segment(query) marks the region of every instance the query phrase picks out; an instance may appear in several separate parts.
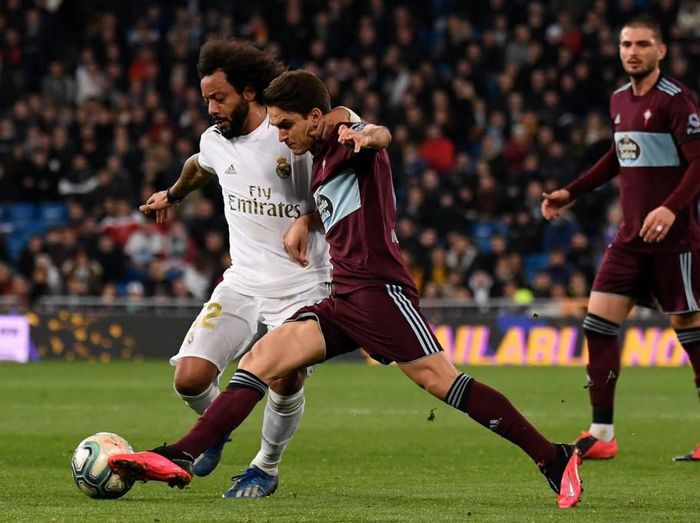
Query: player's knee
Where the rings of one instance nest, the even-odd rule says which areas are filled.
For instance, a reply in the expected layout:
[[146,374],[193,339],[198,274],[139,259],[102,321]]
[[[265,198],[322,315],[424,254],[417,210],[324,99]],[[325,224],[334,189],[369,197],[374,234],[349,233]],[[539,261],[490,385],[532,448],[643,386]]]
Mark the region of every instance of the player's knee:
[[190,357],[179,359],[176,366],[173,386],[175,390],[180,396],[187,397],[192,397],[197,396],[207,391],[213,382],[215,382],[219,373],[218,368],[211,362],[202,358]]
[[264,349],[264,344],[260,339],[250,351],[243,356],[239,362],[238,368],[252,373],[259,378],[267,383],[271,380],[270,371]]
[[178,368],[176,371],[173,384],[175,391],[182,397],[192,397],[197,396],[205,392],[211,385],[215,381],[217,373],[206,372],[202,370]]
[[174,389],[181,397],[192,397],[197,396],[205,392],[211,385],[213,381],[203,376],[197,376],[190,375],[182,377],[177,377],[174,381]]
[[676,332],[681,331],[688,329],[696,329],[700,328],[700,313],[693,313],[691,314],[676,314],[670,316],[670,322],[672,327]]

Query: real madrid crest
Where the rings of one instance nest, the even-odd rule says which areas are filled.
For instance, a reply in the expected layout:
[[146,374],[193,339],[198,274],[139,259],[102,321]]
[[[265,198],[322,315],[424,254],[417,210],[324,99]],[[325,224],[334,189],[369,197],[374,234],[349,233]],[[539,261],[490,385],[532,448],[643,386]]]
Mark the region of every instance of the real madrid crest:
[[279,177],[284,179],[288,178],[291,174],[291,166],[288,161],[286,157],[282,156],[277,159],[276,173]]

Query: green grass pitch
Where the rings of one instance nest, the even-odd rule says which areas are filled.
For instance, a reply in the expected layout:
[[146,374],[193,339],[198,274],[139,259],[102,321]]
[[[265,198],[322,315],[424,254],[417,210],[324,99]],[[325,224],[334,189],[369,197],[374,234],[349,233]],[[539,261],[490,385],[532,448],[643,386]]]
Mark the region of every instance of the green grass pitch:
[[[78,491],[71,479],[69,463],[73,449],[83,437],[99,431],[113,431],[128,439],[135,449],[148,448],[178,438],[196,418],[171,391],[171,369],[165,361],[108,364],[49,362],[28,365],[0,364],[0,521],[141,521],[145,522],[282,521],[630,521],[700,521],[700,463],[673,463],[670,456],[690,450],[700,434],[700,407],[693,391],[690,369],[623,369],[618,396],[617,431],[622,453],[611,462],[586,462],[582,468],[585,490],[582,504],[570,511],[558,510],[554,497],[534,465],[518,449],[411,385],[398,369],[343,363],[321,365],[308,383],[306,412],[298,433],[283,461],[280,488],[273,497],[262,500],[224,500],[219,496],[230,484],[229,477],[246,466],[258,448],[262,403],[226,448],[222,465],[208,478],[196,478],[187,490],[173,490],[160,483],[137,484],[124,498],[114,501],[91,500]],[[588,410],[583,368],[474,368],[472,374],[505,392],[546,435],[556,440],[571,441],[588,423]],[[435,408],[433,421],[428,421],[430,410]]]

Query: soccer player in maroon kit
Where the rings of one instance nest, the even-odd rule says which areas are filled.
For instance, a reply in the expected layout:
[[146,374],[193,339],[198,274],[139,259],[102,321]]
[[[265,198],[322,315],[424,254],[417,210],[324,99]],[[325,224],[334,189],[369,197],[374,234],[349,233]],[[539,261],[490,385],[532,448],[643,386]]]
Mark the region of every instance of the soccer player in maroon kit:
[[[362,347],[381,363],[394,362],[417,385],[523,449],[539,467],[557,495],[559,507],[570,508],[579,501],[582,489],[578,471],[580,455],[573,445],[552,443],[541,435],[502,394],[456,369],[443,351],[418,307],[418,293],[402,257],[394,229],[396,224],[395,199],[388,155],[384,149],[392,138],[384,127],[362,124],[341,125],[323,142],[308,135],[330,110],[330,97],[324,84],[312,74],[302,71],[282,73],[264,92],[271,123],[278,128],[280,140],[285,142],[295,154],[313,153],[312,184],[318,212],[330,248],[334,290],[329,298],[299,310],[284,324],[265,335],[241,361],[228,386],[208,408],[189,433],[172,445],[140,453],[111,456],[110,465],[120,476],[143,480],[154,479],[180,486],[190,481],[191,458],[217,443],[242,422],[264,396],[271,381],[290,372]],[[285,243],[292,248],[295,242],[288,232]]]
[[[666,52],[658,24],[646,15],[627,22],[620,32],[620,59],[631,81],[614,92],[610,102],[610,119],[615,133],[611,149],[586,173],[566,187],[543,195],[542,212],[546,219],[557,218],[563,208],[580,196],[619,175],[623,223],[606,252],[594,282],[583,327],[589,350],[588,387],[593,414],[591,427],[575,441],[584,458],[607,460],[616,456],[618,448],[614,435],[613,414],[615,386],[620,372],[619,327],[635,304],[648,305],[655,300],[668,316],[681,344],[688,354],[695,376],[696,388],[700,394],[700,229],[697,213],[697,197],[700,190],[700,124],[697,105],[691,93],[682,83],[661,73],[659,64]],[[693,453],[675,459],[700,461],[700,445]]]

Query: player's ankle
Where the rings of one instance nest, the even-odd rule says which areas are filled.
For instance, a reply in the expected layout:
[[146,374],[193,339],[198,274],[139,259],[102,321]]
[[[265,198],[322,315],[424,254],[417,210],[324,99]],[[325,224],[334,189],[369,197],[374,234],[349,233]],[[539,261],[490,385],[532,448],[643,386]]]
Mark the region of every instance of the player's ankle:
[[589,429],[589,433],[595,438],[604,442],[611,442],[614,438],[614,424],[592,423]]

